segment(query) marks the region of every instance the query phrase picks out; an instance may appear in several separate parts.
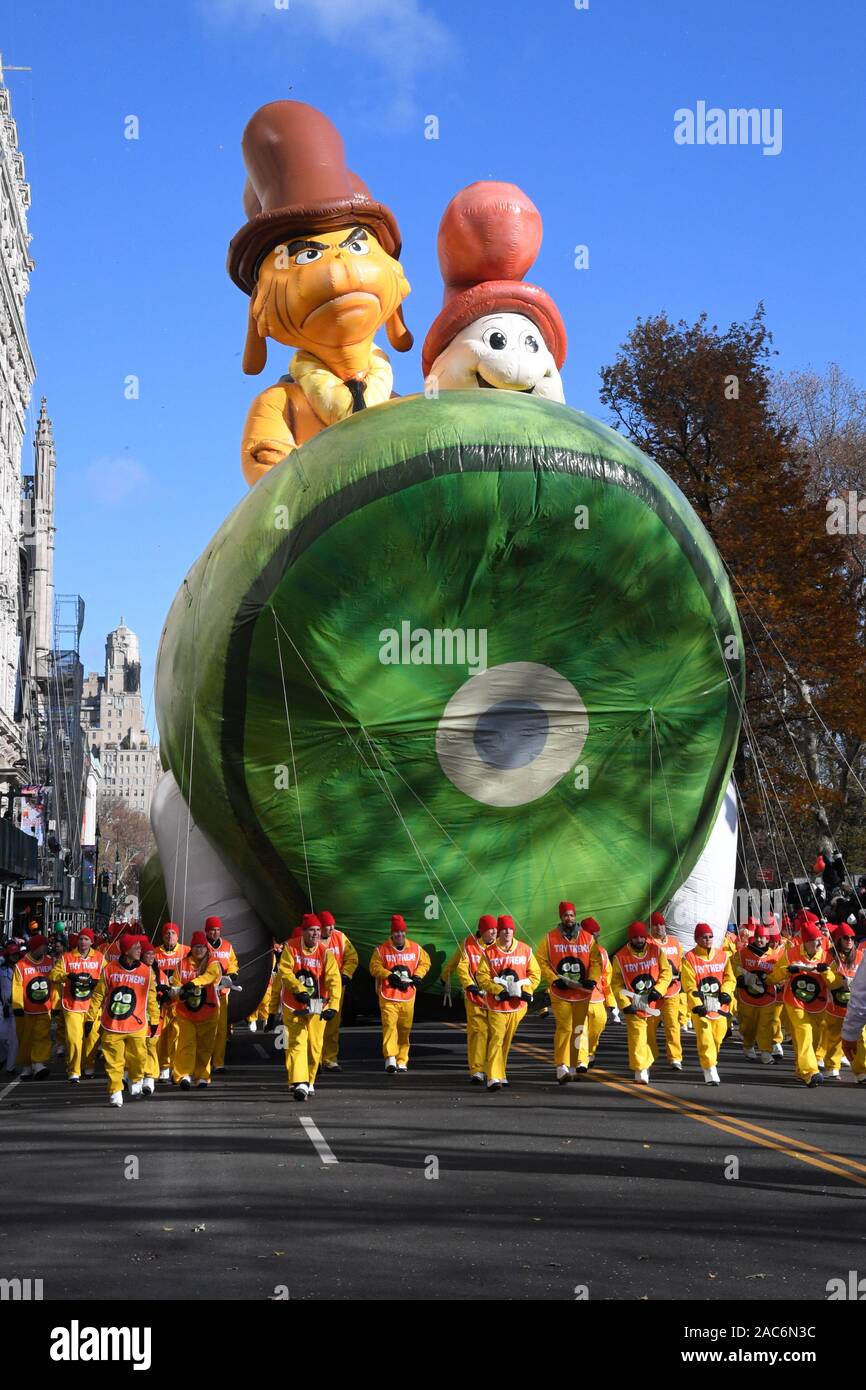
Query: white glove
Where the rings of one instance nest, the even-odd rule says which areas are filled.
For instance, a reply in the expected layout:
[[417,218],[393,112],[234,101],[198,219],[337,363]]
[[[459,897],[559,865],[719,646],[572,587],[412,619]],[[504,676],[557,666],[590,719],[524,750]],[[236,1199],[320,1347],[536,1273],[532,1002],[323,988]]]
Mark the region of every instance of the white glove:
[[616,1024],[622,1024],[622,1020],[618,1006],[614,1005],[611,1014],[612,1021]]
[[452,1007],[451,979],[449,978],[445,985],[443,992],[443,1007]]

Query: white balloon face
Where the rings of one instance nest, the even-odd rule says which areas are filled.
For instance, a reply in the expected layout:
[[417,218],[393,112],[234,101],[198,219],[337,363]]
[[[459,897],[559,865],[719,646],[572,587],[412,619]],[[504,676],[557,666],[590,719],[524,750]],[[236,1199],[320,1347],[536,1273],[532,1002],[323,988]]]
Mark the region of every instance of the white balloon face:
[[481,317],[459,331],[435,361],[427,380],[427,386],[435,384],[440,389],[504,389],[534,394],[564,403],[564,396],[561,379],[553,358],[540,331],[529,317],[515,313],[499,313]]

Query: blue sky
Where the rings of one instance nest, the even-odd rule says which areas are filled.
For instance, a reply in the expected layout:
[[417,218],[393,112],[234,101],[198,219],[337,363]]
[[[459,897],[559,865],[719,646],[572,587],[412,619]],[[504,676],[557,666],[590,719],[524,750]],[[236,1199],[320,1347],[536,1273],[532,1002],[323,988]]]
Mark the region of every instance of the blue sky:
[[[289,96],[321,107],[340,127],[352,166],[400,220],[411,293],[404,310],[417,347],[396,361],[396,390],[409,393],[420,385],[420,345],[442,299],[434,246],[439,218],[451,195],[474,179],[501,178],[522,185],[543,213],[545,236],[531,279],[554,295],[571,340],[563,377],[569,404],[599,415],[598,373],[641,314],[695,317],[704,308],[719,323],[746,318],[763,298],[783,370],[836,361],[862,385],[866,381],[863,252],[866,105],[861,98],[866,18],[856,0],[821,7],[804,0],[730,0],[712,7],[689,0],[590,0],[586,11],[559,0],[153,0],[130,6],[111,0],[6,0],[0,25],[3,60],[34,69],[6,76],[32,191],[33,274],[27,314],[38,373],[29,433],[45,393],[58,444],[56,587],[83,594],[88,609],[81,651],[87,668],[102,668],[104,635],[122,613],[140,637],[148,694],[162,621],[182,577],[244,490],[238,459],[239,435],[249,401],[289,360],[273,347],[266,377],[250,380],[240,370],[247,302],[224,273],[225,246],[242,221],[240,135],[248,116],[265,101]],[[782,153],[768,157],[756,146],[679,146],[673,139],[675,110],[707,106],[782,108]],[[589,246],[589,270],[574,269],[574,247]],[[425,116],[439,118],[439,140],[424,139]],[[124,380],[139,376],[140,399],[125,400]],[[129,115],[140,118],[139,139],[123,138]]]

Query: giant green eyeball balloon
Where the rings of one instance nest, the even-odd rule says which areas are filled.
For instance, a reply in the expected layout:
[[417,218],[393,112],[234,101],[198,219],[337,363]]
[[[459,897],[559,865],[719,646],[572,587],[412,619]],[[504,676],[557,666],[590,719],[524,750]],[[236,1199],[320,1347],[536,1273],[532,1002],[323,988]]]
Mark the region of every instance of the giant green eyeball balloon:
[[533,942],[555,923],[561,897],[602,921],[604,942],[618,944],[626,923],[668,900],[700,856],[722,802],[735,752],[743,678],[741,637],[733,599],[714,545],[684,497],[662,470],[613,431],[566,406],[507,392],[447,392],[393,401],[332,426],[286,459],[247,494],[188,575],[168,616],[158,664],[157,703],[163,753],[201,825],[274,933],[283,937],[309,902],[330,908],[364,953],[384,938],[392,911],[404,912],[412,935],[448,955],[483,912],[509,913]]

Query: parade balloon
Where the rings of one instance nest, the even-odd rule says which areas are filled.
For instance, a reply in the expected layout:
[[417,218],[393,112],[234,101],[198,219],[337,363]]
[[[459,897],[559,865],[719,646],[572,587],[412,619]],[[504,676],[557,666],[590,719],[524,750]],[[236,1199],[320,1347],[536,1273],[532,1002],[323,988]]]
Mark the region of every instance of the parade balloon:
[[158,852],[154,851],[147,859],[141,871],[139,879],[139,914],[143,929],[152,941],[156,941],[159,928],[167,921],[171,919],[165,882]]
[[535,942],[552,926],[562,897],[602,923],[602,943],[616,948],[627,923],[670,901],[697,863],[722,808],[737,742],[743,677],[741,636],[733,597],[714,545],[684,496],[662,470],[617,433],[567,406],[518,392],[474,390],[397,399],[334,424],[267,472],[227,519],[185,579],[167,618],[158,661],[157,709],[163,754],[194,819],[262,918],[262,935],[286,936],[309,907],[327,906],[364,956],[386,935],[391,912],[403,912],[411,935],[430,949],[436,972],[483,912],[512,914],[520,936]]

